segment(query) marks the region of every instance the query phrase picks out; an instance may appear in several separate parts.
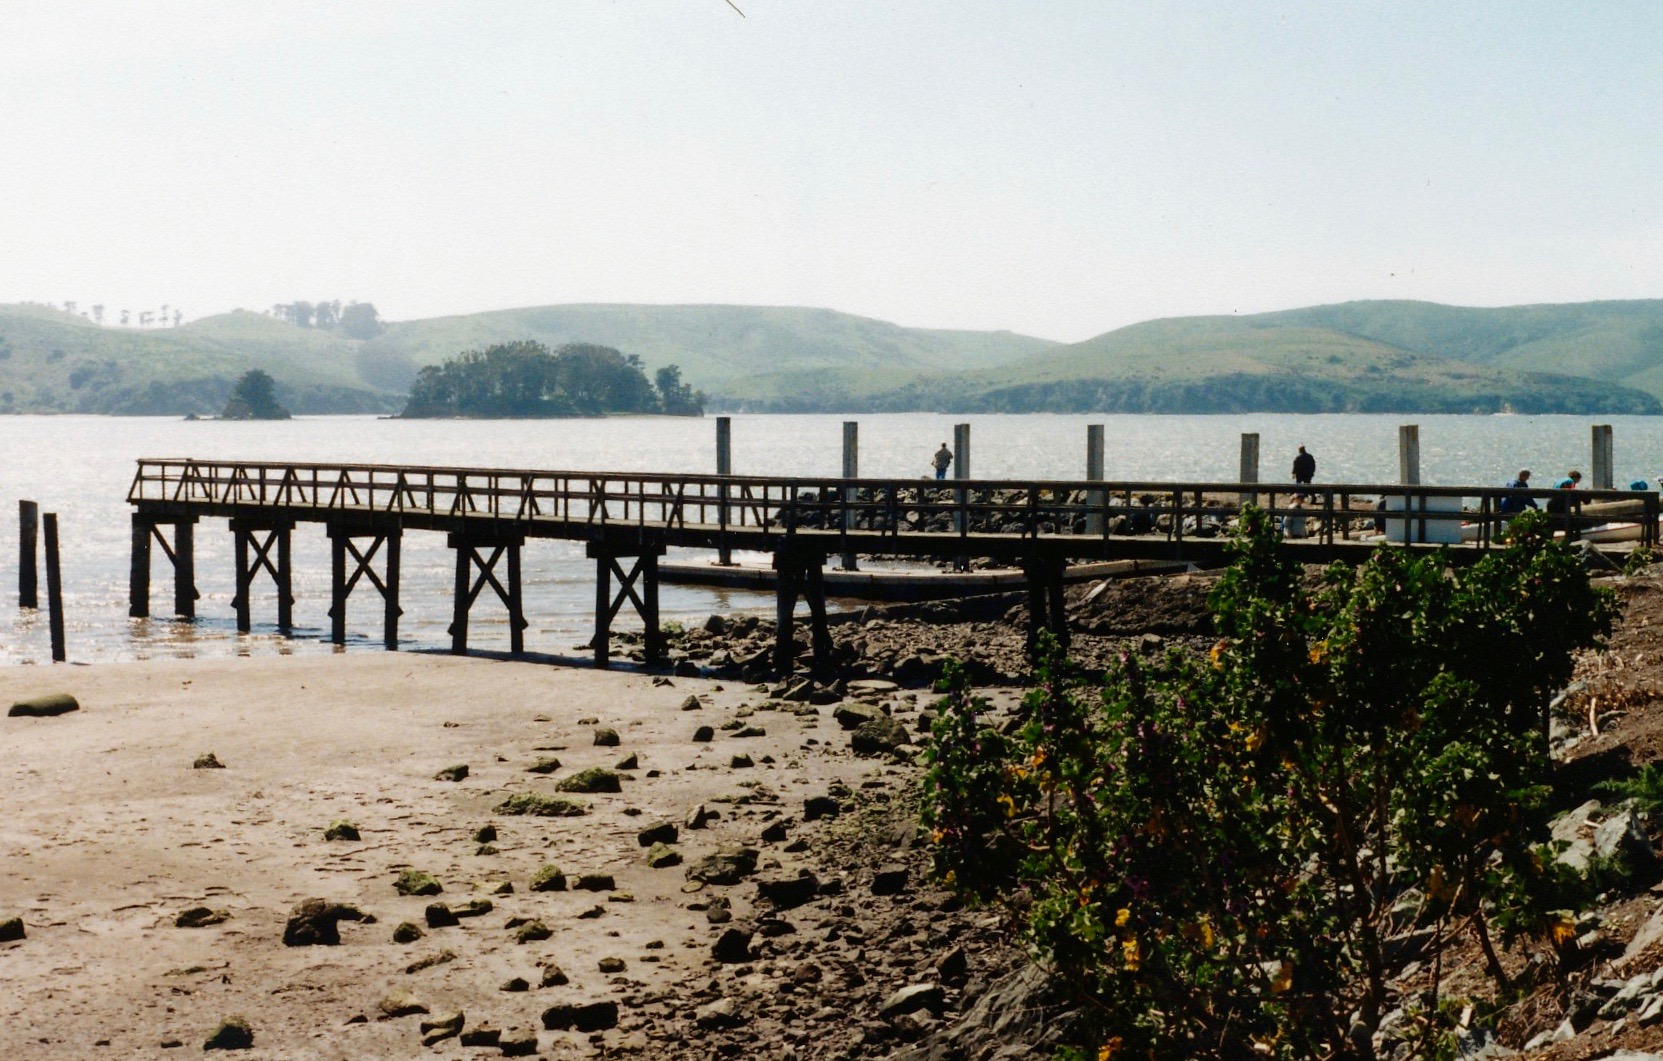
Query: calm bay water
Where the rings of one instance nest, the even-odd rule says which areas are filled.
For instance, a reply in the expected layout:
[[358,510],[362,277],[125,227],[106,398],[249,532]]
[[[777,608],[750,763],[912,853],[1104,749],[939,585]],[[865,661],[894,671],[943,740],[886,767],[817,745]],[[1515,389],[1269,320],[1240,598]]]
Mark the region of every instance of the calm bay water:
[[[69,652],[72,661],[328,650],[328,548],[321,527],[302,525],[294,538],[296,636],[278,638],[270,582],[255,588],[255,633],[241,637],[234,630],[232,540],[222,521],[204,521],[197,530],[198,621],[127,618],[129,511],[124,499],[138,457],[395,463],[691,473],[714,471],[714,419],[626,418],[586,421],[404,421],[359,417],[304,418],[280,423],[186,422],[170,418],[0,416],[0,665],[49,660],[46,616],[17,609],[17,499],[32,499],[60,516]],[[1318,459],[1318,481],[1389,482],[1397,478],[1396,427],[1411,420],[1421,425],[1423,479],[1429,483],[1502,485],[1525,466],[1546,486],[1573,467],[1588,471],[1590,420],[1580,417],[1288,415],[1198,416],[962,416],[891,414],[860,416],[861,473],[879,478],[927,475],[929,457],[960,420],[973,424],[973,470],[978,478],[1077,478],[1083,476],[1086,424],[1106,424],[1109,479],[1235,480],[1241,432],[1260,433],[1263,479],[1285,481],[1296,445],[1306,444]],[[524,564],[529,651],[570,654],[592,629],[594,570],[578,543],[528,542]],[[837,475],[841,467],[841,415],[758,415],[734,417],[734,464],[737,474]],[[453,559],[440,534],[413,533],[405,537],[402,632],[414,648],[447,646]],[[1663,418],[1601,418],[1614,425],[1618,485],[1663,473]],[[695,621],[715,610],[766,609],[771,598],[756,594],[664,587],[664,618]],[[363,585],[349,606],[349,633],[357,646],[379,646],[379,597]],[[483,600],[472,618],[471,646],[506,649],[507,622]],[[159,550],[153,561],[153,609],[170,606],[171,572]]]

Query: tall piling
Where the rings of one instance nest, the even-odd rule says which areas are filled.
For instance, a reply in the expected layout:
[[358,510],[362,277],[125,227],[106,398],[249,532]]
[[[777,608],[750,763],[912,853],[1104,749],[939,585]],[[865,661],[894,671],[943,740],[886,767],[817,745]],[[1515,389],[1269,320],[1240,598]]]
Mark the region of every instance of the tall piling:
[[[1242,433],[1240,437],[1239,482],[1246,484],[1257,484],[1261,481],[1259,475],[1260,463],[1260,435],[1256,433]],[[1244,505],[1256,503],[1257,492],[1243,491],[1239,496],[1239,504]]]
[[57,513],[46,513],[43,518],[44,539],[47,582],[49,621],[52,661],[57,662],[66,662],[66,654]]
[[1398,432],[1399,448],[1399,485],[1421,485],[1420,452],[1418,430],[1418,425],[1401,425]]
[[1592,488],[1607,490],[1614,488],[1614,465],[1613,430],[1611,425],[1592,425]]
[[39,515],[37,502],[20,499],[19,506],[20,535],[19,580],[19,608],[38,609],[37,540]]
[[[953,477],[958,480],[967,480],[971,478],[971,426],[968,422],[954,425],[953,466]],[[961,486],[956,489],[956,502],[959,510],[955,513],[955,531],[962,535],[968,532],[970,524],[967,506],[970,491]],[[957,556],[954,561],[955,569],[966,572],[969,568],[969,556]]]
[[[1092,481],[1103,481],[1106,476],[1106,459],[1105,426],[1100,424],[1087,425],[1086,458],[1085,478]],[[1106,495],[1104,491],[1094,489],[1087,492],[1086,502],[1088,506],[1085,529],[1087,534],[1099,536],[1104,533],[1106,522],[1104,510]]]
[[[727,476],[732,475],[731,428],[731,417],[720,416],[716,418],[716,475]],[[725,533],[729,520],[729,485],[724,483],[718,487],[719,503],[719,524],[723,534],[719,550],[718,563],[725,566],[731,565],[731,550],[726,541]]]
[[[858,421],[844,421],[842,435],[842,477],[846,480],[859,479]],[[852,529],[855,518],[848,505],[859,500],[855,493],[856,488],[846,483],[843,488],[845,506],[843,514],[843,527],[846,532]],[[841,569],[847,571],[857,571],[857,558],[854,552],[844,552],[841,558]]]

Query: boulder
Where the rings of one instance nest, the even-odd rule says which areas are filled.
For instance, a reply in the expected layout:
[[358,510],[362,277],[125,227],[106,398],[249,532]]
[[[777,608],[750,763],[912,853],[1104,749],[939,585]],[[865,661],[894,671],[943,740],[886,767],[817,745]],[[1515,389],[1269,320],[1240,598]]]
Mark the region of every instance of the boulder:
[[799,876],[757,881],[758,897],[778,910],[794,909],[813,900],[819,893],[819,880],[812,872],[804,871]]
[[814,821],[824,817],[836,817],[840,815],[842,807],[838,800],[830,796],[815,796],[804,799],[804,821]]
[[902,894],[907,890],[909,874],[908,868],[903,865],[892,864],[879,867],[874,873],[871,890],[874,895],[895,895]]
[[528,1028],[510,1028],[502,1033],[498,1043],[498,1048],[504,1057],[534,1056],[538,1050],[538,1038],[535,1030]]
[[419,1028],[422,1038],[423,1045],[431,1046],[436,1043],[459,1035],[465,1023],[465,1015],[461,1010],[438,1016],[429,1021],[422,1021]]
[[254,1042],[254,1034],[248,1021],[240,1016],[229,1016],[222,1021],[218,1027],[204,1043],[203,1050],[238,1050],[251,1049]]
[[456,764],[440,770],[435,776],[435,780],[454,782],[459,782],[469,777],[470,769],[467,764]]
[[338,925],[341,920],[368,921],[369,917],[350,905],[330,902],[320,898],[311,898],[303,901],[294,908],[286,924],[283,940],[285,946],[295,947],[320,945],[332,946],[340,944]]
[[498,1047],[500,1042],[501,1030],[493,1027],[481,1026],[461,1032],[458,1044],[465,1047]]
[[460,923],[455,913],[444,903],[432,903],[425,908],[424,916],[428,928],[456,927]]
[[601,1031],[616,1027],[618,1020],[618,1005],[616,1001],[608,1000],[586,1003],[562,1003],[549,1007],[542,1015],[543,1027],[548,1030],[587,1032]]
[[593,742],[595,746],[610,747],[618,746],[621,742],[619,735],[615,729],[608,727],[597,727],[594,732]]
[[218,760],[216,755],[211,751],[196,758],[193,762],[193,769],[225,769],[224,764]]
[[0,920],[0,942],[10,942],[26,939],[24,924],[19,916]]
[[398,944],[405,945],[415,942],[425,937],[425,932],[421,927],[411,922],[405,921],[396,926],[392,934],[393,941]]
[[544,892],[565,891],[567,887],[567,878],[560,868],[551,864],[546,864],[537,871],[531,879],[530,890],[534,892]]
[[682,857],[675,849],[664,843],[655,843],[649,850],[646,857],[647,864],[652,868],[659,869],[673,867],[682,863]]
[[544,757],[538,759],[526,767],[526,772],[546,775],[552,773],[561,768],[561,761],[554,757]]
[[516,793],[495,807],[495,813],[512,816],[570,817],[587,814],[587,809],[582,803],[562,797],[530,792]]
[[404,989],[396,988],[388,993],[378,1004],[380,1019],[387,1020],[413,1015],[430,1013],[429,1008]]
[[325,841],[359,841],[361,837],[358,829],[355,824],[348,820],[340,819],[331,823],[325,831],[324,836]]
[[759,853],[757,849],[738,845],[722,845],[715,852],[700,859],[689,867],[686,874],[688,879],[716,885],[729,885],[738,883],[755,872]]
[[175,919],[175,927],[186,928],[200,928],[222,923],[230,918],[229,912],[224,910],[216,910],[203,906],[190,908],[178,914]]
[[574,890],[601,891],[613,891],[616,886],[614,877],[610,874],[596,873],[580,874],[573,885]]
[[394,883],[395,890],[402,896],[429,896],[442,893],[443,889],[442,885],[432,874],[411,868],[403,869]]
[[731,997],[725,997],[698,1008],[695,1013],[695,1021],[699,1028],[710,1030],[720,1030],[738,1027],[746,1022],[747,1018],[742,1015],[735,1000]]
[[938,1014],[945,1008],[945,996],[941,985],[933,983],[922,983],[904,987],[894,992],[883,1001],[878,1010],[879,1017],[887,1020],[922,1009]]
[[869,704],[857,703],[844,703],[833,712],[833,717],[843,729],[851,731],[866,723],[887,716],[878,708]]
[[656,823],[640,831],[637,836],[638,844],[642,847],[651,847],[656,844],[672,844],[677,841],[679,834],[677,826],[671,822],[666,821]]
[[515,933],[515,939],[518,944],[525,944],[542,941],[552,937],[552,931],[539,920],[531,920],[519,926]]
[[1624,807],[1617,810],[1615,814],[1595,828],[1593,839],[1594,850],[1601,858],[1610,858],[1621,855],[1640,865],[1649,866],[1655,863],[1657,857],[1637,812],[1632,807]]
[[724,931],[713,944],[712,955],[717,962],[727,964],[741,964],[751,960],[751,945],[753,933],[747,930],[736,928],[729,928]]
[[851,747],[857,755],[888,754],[909,741],[904,727],[889,716],[882,716],[862,723],[851,734]]
[[555,786],[558,791],[585,794],[621,792],[621,775],[616,771],[598,767],[592,767],[566,777],[557,782]]
[[54,717],[79,710],[78,700],[71,695],[62,693],[44,695],[14,702],[8,712],[8,717]]

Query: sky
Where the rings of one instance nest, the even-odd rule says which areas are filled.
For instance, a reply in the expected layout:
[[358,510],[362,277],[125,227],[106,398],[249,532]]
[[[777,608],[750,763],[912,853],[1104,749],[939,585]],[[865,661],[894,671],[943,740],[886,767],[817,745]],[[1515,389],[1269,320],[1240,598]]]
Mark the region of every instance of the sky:
[[237,0],[9,0],[0,19],[0,300],[180,308],[187,318],[299,299],[370,300],[388,320],[577,301],[822,306],[913,326],[1009,330],[1071,342],[1154,316],[1254,312],[1353,299],[1412,298],[1475,306],[1663,296],[1663,3],[1638,2],[1112,2],[1108,0],[733,0],[640,0],[241,2]]

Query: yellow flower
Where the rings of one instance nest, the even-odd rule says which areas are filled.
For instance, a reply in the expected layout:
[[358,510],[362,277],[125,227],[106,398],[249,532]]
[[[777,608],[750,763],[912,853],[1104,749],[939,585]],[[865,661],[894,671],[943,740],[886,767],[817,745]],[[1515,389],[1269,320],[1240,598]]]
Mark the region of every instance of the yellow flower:
[[1271,994],[1280,994],[1286,992],[1292,988],[1294,969],[1292,963],[1284,959],[1279,962],[1277,968],[1270,985]]
[[1265,738],[1265,732],[1264,727],[1260,727],[1246,737],[1246,745],[1247,749],[1250,753],[1255,752],[1263,745]]
[[1574,941],[1577,937],[1576,925],[1574,919],[1567,914],[1562,913],[1550,923],[1550,935],[1554,945],[1561,948]]
[[1115,923],[1116,927],[1123,927],[1128,924],[1131,914],[1129,908],[1121,908],[1116,911]]
[[1197,921],[1184,924],[1181,931],[1185,939],[1197,944],[1203,949],[1211,949],[1215,941],[1214,931],[1207,918],[1203,918]]
[[1040,767],[1046,760],[1046,752],[1044,748],[1038,748],[1033,757],[1031,763],[1032,767]]
[[1138,941],[1134,938],[1122,940],[1122,949],[1126,970],[1136,972],[1140,967],[1140,951]]
[[1100,1049],[1098,1055],[1098,1061],[1110,1061],[1121,1048],[1123,1044],[1122,1038],[1118,1036],[1110,1038]]
[[1014,817],[1016,810],[1012,797],[1007,794],[1001,794],[998,798],[997,802],[1004,805],[1006,818]]

